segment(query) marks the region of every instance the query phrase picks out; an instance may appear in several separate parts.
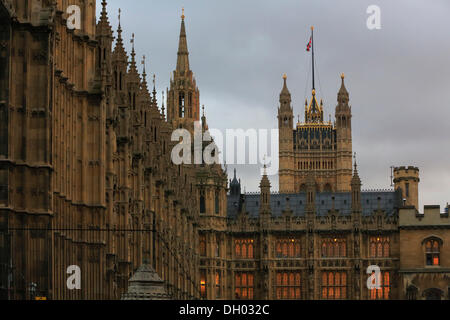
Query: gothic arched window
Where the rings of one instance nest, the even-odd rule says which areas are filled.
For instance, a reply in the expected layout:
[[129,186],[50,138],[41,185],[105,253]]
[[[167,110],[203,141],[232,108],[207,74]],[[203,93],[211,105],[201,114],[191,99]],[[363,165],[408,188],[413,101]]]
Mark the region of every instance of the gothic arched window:
[[440,247],[441,245],[439,240],[435,238],[431,238],[425,241],[425,251],[426,265],[429,266],[439,266],[440,264]]
[[206,208],[205,197],[202,193],[202,195],[200,195],[200,213],[206,213]]
[[200,235],[199,238],[199,247],[200,255],[202,256],[206,256],[206,236],[204,235]]
[[218,189],[215,193],[215,213],[218,214],[220,213],[220,205],[219,192]]

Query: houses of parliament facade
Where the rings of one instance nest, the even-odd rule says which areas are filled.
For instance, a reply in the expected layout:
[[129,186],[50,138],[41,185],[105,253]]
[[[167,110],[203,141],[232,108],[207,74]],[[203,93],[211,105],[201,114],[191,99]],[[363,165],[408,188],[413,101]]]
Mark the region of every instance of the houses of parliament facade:
[[[190,66],[184,12],[182,16],[176,64],[168,87],[158,102],[155,81],[148,83],[145,59],[138,58],[133,45],[130,54],[125,50],[121,22],[114,34],[108,19],[107,2],[103,0],[100,18],[96,21],[96,0],[0,0],[0,299],[271,299],[450,299],[450,233],[449,206],[442,214],[439,206],[425,206],[423,214],[418,212],[419,168],[400,166],[394,169],[394,190],[363,191],[352,149],[352,114],[344,76],[338,94],[334,122],[323,120],[323,105],[313,88],[310,99],[305,102],[305,120],[295,124],[287,80],[284,75],[278,105],[280,192],[273,192],[268,175],[262,175],[259,193],[243,193],[235,170],[232,180],[220,164],[173,164],[171,151],[178,142],[171,139],[173,129],[182,128],[192,131],[195,122],[201,121],[202,133],[208,130],[205,114],[200,108],[200,92]],[[74,4],[80,7],[83,18],[79,29],[68,29],[66,7]],[[380,268],[378,288],[370,289],[366,285],[373,266]],[[79,268],[81,276],[74,289],[68,282],[73,265]]]

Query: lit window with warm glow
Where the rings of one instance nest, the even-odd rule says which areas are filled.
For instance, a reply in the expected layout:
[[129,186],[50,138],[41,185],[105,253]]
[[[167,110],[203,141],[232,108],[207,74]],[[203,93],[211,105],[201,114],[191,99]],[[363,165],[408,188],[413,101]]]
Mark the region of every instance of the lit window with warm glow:
[[346,239],[344,238],[333,238],[329,237],[331,238],[324,238],[322,239],[321,248],[321,252],[322,258],[337,257],[346,257],[347,255]]
[[370,257],[373,258],[386,258],[390,256],[390,238],[387,236],[373,236],[369,238],[369,249]]
[[253,273],[238,272],[236,273],[235,274],[235,298],[238,299],[246,300],[253,299],[254,297],[254,277]]
[[429,266],[439,266],[440,264],[440,244],[438,240],[436,239],[430,239],[425,242],[426,261],[426,265]]
[[207,298],[206,285],[206,273],[203,269],[200,274],[200,289],[201,297],[203,298]]
[[299,258],[301,255],[301,250],[300,239],[294,238],[280,238],[282,239],[277,239],[275,243],[275,257],[278,258]]
[[321,287],[321,295],[322,299],[347,299],[347,274],[344,272],[333,272],[327,271],[329,272],[322,272]]
[[299,272],[277,272],[275,281],[276,287],[275,285],[276,297],[278,299],[301,299],[301,277]]
[[[381,272],[381,274],[380,281],[381,281],[379,289],[368,289],[369,291],[369,299],[372,300],[385,300],[389,299],[390,287],[390,276],[389,272]],[[375,283],[375,278],[374,276],[373,283],[374,285]]]
[[235,241],[235,257],[238,259],[254,259],[254,240],[252,239],[238,239],[236,240]]

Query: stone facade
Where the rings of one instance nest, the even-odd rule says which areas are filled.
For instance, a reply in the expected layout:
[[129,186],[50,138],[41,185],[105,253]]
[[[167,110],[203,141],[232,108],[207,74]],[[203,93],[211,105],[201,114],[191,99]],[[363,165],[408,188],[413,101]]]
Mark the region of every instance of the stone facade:
[[[15,1],[1,0],[0,5],[1,70],[0,79],[0,231],[1,298],[30,299],[42,295],[50,299],[117,299],[128,290],[128,280],[146,258],[164,281],[166,291],[174,299],[199,298],[199,278],[198,238],[200,197],[208,209],[217,195],[221,212],[226,213],[226,175],[220,166],[173,165],[170,156],[175,142],[170,141],[173,128],[186,119],[190,121],[199,119],[198,91],[194,82],[186,94],[186,114],[174,116],[172,112],[183,86],[179,81],[193,78],[189,66],[183,20],[176,70],[168,97],[168,119],[165,118],[164,101],[158,105],[154,82],[153,92],[149,92],[145,64],[142,74],[138,73],[134,45],[129,55],[124,48],[120,23],[114,40],[104,0],[99,22],[95,21],[95,1]],[[66,286],[67,268],[72,265],[78,265],[82,271],[81,290],[68,290]],[[68,29],[66,9],[69,5],[79,5],[83,14],[81,29]],[[204,130],[207,121],[203,116]]]

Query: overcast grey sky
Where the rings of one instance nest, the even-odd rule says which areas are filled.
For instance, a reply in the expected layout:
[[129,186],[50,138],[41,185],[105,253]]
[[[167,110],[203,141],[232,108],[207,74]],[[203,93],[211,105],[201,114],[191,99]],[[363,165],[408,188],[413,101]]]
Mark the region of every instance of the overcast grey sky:
[[[337,92],[340,86],[340,73],[344,72],[353,112],[353,148],[357,155],[360,175],[364,189],[390,188],[390,166],[411,165],[420,167],[420,212],[424,204],[439,204],[443,207],[450,198],[450,0],[318,0],[312,1],[270,0],[215,1],[207,0],[155,0],[108,0],[109,20],[116,30],[118,8],[122,8],[122,25],[128,49],[131,33],[135,32],[137,55],[147,54],[147,72],[156,74],[158,93],[168,86],[170,73],[175,68],[180,24],[181,7],[185,7],[187,36],[191,68],[195,74],[200,91],[201,104],[205,104],[209,128],[275,128],[279,94],[282,87],[282,74],[287,72],[289,89],[292,95],[294,112],[303,118],[305,97],[310,98],[310,80],[307,76],[310,63],[310,54],[304,50],[310,34],[310,26],[315,25],[316,86],[319,98],[323,98],[326,114],[334,114]],[[240,166],[237,171],[247,191],[257,191],[260,179],[258,166]],[[381,7],[381,30],[370,30],[366,28],[367,7],[373,4]],[[272,190],[278,190],[278,176],[271,176]],[[96,2],[99,11],[101,1]],[[229,166],[230,177],[233,167]]]

